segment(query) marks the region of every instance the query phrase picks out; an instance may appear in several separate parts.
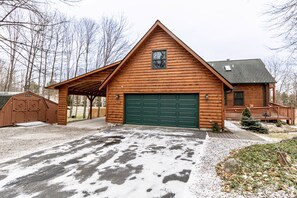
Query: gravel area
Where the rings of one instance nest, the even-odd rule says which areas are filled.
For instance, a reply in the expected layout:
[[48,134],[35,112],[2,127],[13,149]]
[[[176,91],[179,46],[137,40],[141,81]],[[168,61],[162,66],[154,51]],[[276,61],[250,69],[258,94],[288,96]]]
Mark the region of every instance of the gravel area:
[[42,124],[32,125],[33,124],[25,126],[8,127],[0,128],[0,162],[3,162],[13,158],[21,157],[22,156],[34,152],[57,145],[77,139],[92,134],[97,133],[99,131],[91,128],[79,128],[67,126],[50,125],[46,124]]
[[242,148],[250,145],[264,143],[268,143],[264,141],[238,140],[239,139],[213,138],[207,137],[204,144],[203,150],[200,156],[196,162],[195,167],[192,172],[188,182],[187,189],[184,197],[191,198],[198,197],[221,198],[223,197],[228,198],[232,197],[236,198],[240,197],[245,198],[247,197],[252,198],[273,197],[277,198],[284,197],[294,197],[293,194],[288,194],[283,191],[274,192],[268,188],[264,191],[259,192],[254,194],[246,194],[242,195],[237,193],[227,193],[221,191],[223,182],[217,175],[215,168],[218,163],[228,156],[229,152],[232,150]]

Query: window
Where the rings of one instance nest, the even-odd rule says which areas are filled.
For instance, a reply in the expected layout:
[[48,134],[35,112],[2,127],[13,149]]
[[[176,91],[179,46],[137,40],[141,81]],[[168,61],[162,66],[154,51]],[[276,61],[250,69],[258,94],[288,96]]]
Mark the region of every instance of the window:
[[161,69],[166,68],[166,50],[160,50],[156,51],[153,51],[152,54],[152,68],[155,69]]
[[224,67],[226,71],[231,71],[231,66],[229,65],[225,65]]
[[242,92],[234,92],[234,106],[243,106],[244,104],[244,92],[240,91]]

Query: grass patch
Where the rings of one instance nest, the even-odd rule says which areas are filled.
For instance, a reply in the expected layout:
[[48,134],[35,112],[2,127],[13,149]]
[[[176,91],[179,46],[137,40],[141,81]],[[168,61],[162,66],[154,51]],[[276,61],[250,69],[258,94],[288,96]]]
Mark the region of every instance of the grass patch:
[[[224,182],[223,190],[227,192],[234,191],[244,191],[255,192],[263,188],[272,188],[276,191],[281,190],[287,191],[289,187],[294,189],[294,192],[297,196],[297,140],[292,139],[272,144],[254,145],[238,150],[232,151],[230,156],[218,164],[216,168],[218,174]],[[230,158],[234,158],[238,162],[239,166],[235,171],[227,173],[224,168],[224,162]],[[277,153],[279,151],[284,152],[290,157],[290,165],[282,167],[278,160]]]

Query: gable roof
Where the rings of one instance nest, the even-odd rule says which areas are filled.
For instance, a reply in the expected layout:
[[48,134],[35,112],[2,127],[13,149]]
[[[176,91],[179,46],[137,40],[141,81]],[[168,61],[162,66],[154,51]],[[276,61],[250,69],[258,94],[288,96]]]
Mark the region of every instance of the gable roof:
[[66,84],[77,80],[91,75],[96,73],[113,67],[117,67],[120,63],[122,61],[117,61],[117,62],[110,64],[100,68],[94,70],[78,76],[61,82],[56,84],[51,85],[45,88],[54,89],[61,86]]
[[103,82],[100,86],[99,89],[100,90],[106,86],[107,84],[120,70],[127,61],[136,51],[142,44],[151,34],[157,27],[159,27],[164,31],[172,38],[184,48],[201,63],[208,69],[218,78],[227,86],[231,89],[233,88],[231,84],[219,73],[214,69],[204,60],[189,47],[175,35],[166,27],[158,20],[155,23],[148,31],[133,48],[120,63],[117,67]]
[[22,92],[0,92],[0,109],[4,108],[3,107],[8,101],[12,96],[20,94]]
[[[261,59],[247,59],[245,60],[234,60],[214,61],[208,62],[213,68],[232,84],[255,83],[273,83],[277,82],[275,80],[266,68],[264,64]],[[225,70],[225,66],[230,66],[230,71]]]

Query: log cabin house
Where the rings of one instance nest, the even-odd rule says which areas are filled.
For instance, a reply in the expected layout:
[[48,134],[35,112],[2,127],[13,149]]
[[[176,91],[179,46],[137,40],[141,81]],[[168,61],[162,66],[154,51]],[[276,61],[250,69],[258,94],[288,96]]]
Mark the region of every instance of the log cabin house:
[[265,66],[261,59],[230,60],[228,59],[224,61],[214,61],[208,62],[213,68],[232,84],[233,88],[232,91],[226,91],[224,95],[225,117],[227,119],[239,120],[241,116],[241,113],[245,107],[249,107],[254,117],[261,120],[285,120],[291,124],[295,124],[295,112],[294,108],[276,104],[276,82]]
[[[240,107],[254,105],[260,105],[262,108],[268,101],[269,88],[274,87],[275,82],[265,67],[260,69],[264,70],[269,77],[270,81],[259,84],[255,83],[233,83],[232,78],[228,76],[233,71],[225,73],[220,69],[226,63],[222,62],[214,62],[208,63],[204,60],[192,50],[159,21],[155,23],[126,56],[123,60],[106,66],[74,78],[49,86],[48,88],[59,90],[58,124],[67,125],[67,113],[68,95],[72,94],[77,95],[86,95],[90,100],[91,106],[95,96],[101,96],[106,97],[106,122],[121,124],[133,124],[159,126],[190,127],[191,128],[211,128],[212,123],[216,122],[223,128],[226,114],[224,110],[228,107],[238,107],[231,104],[240,104]],[[228,62],[228,65],[242,65],[234,62]],[[250,74],[242,74],[247,75],[246,79],[250,79]],[[245,98],[240,102],[240,97]],[[257,93],[253,93],[254,88]],[[258,95],[259,91],[263,94]],[[262,61],[256,60],[257,63]],[[251,98],[248,94],[252,94]]]

